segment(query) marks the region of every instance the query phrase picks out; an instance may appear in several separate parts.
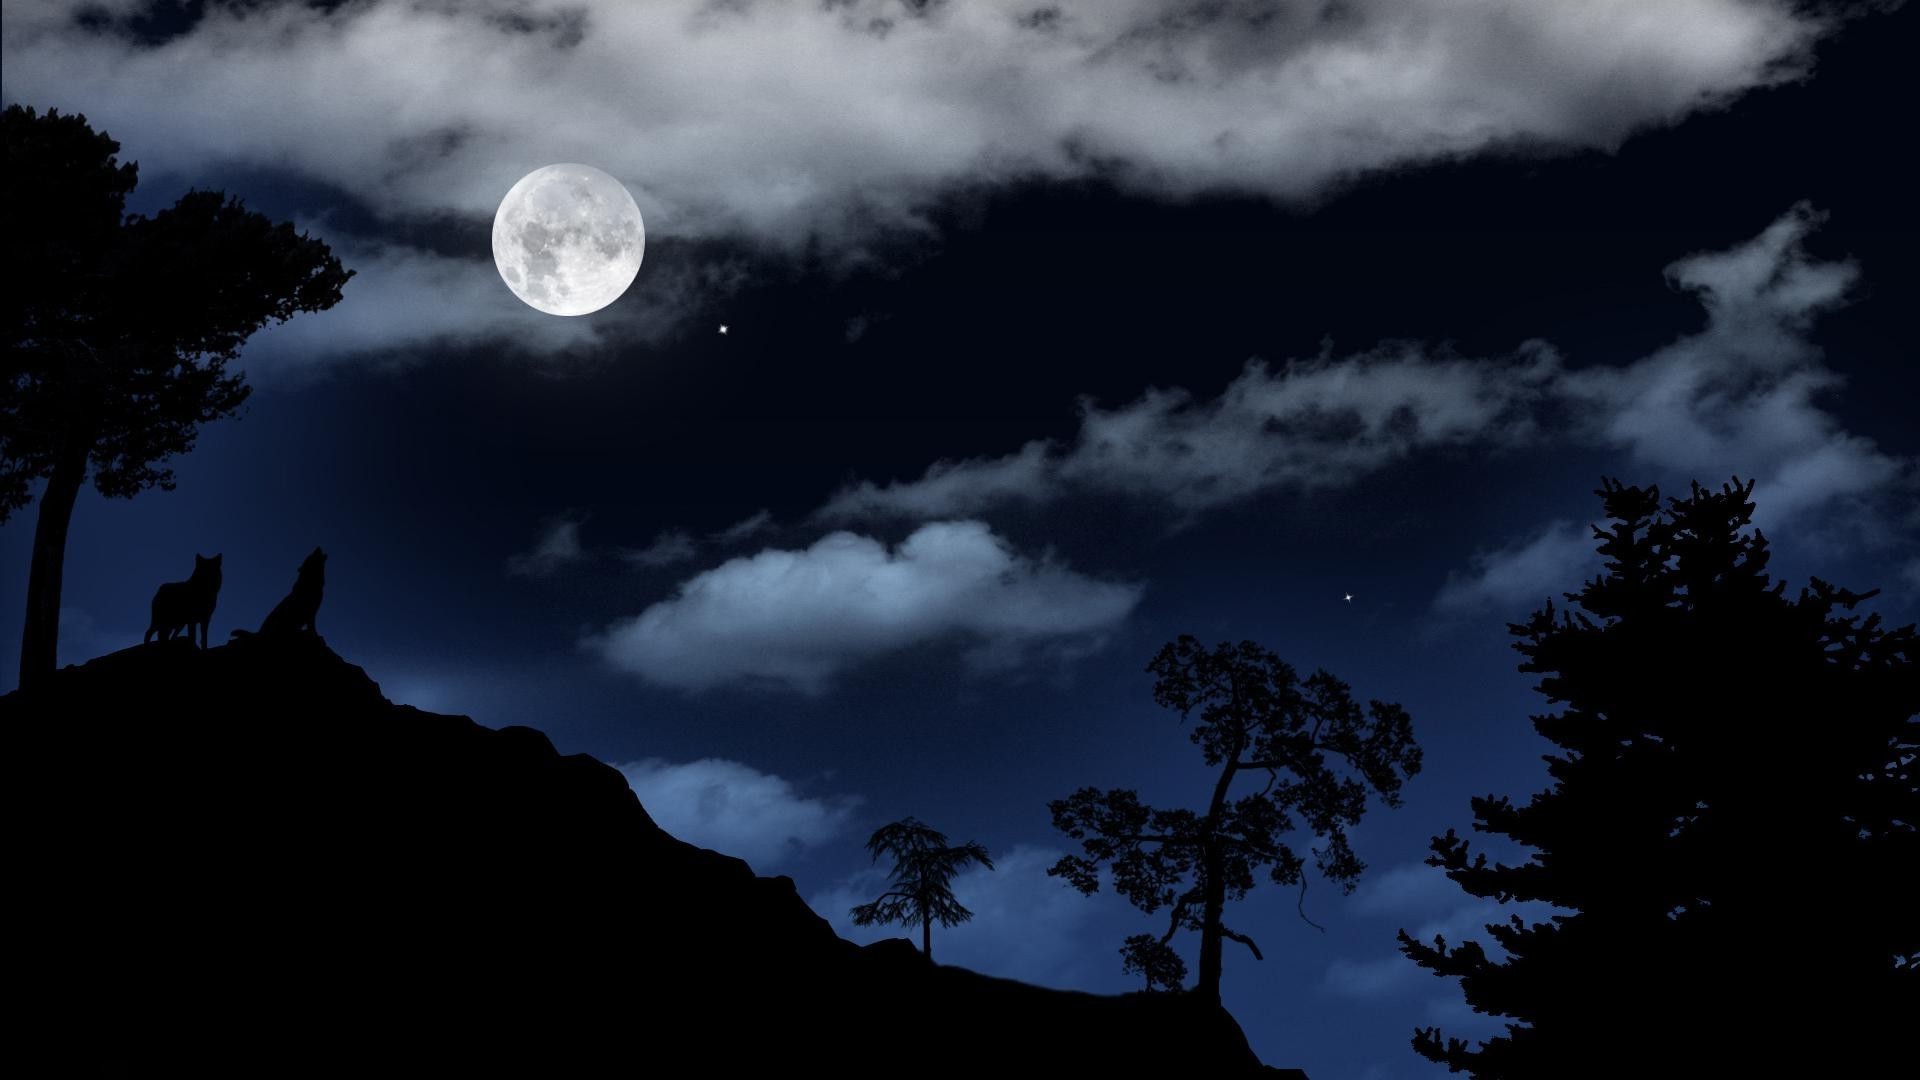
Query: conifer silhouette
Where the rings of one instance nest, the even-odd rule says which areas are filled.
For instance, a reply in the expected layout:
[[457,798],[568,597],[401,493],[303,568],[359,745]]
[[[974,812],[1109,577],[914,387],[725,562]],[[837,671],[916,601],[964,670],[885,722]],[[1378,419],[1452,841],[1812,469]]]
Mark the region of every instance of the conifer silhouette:
[[1433,841],[1430,862],[1475,897],[1548,902],[1570,911],[1531,926],[1517,917],[1486,928],[1507,955],[1496,960],[1477,942],[1426,944],[1400,932],[1401,951],[1439,976],[1457,976],[1473,1009],[1508,1019],[1507,1033],[1472,1047],[1431,1027],[1412,1039],[1419,1054],[1481,1079],[1614,1075],[1849,1075],[1912,1038],[1920,904],[1912,883],[1920,858],[1915,715],[1920,706],[1913,627],[1883,630],[1879,616],[1846,614],[1877,592],[1855,593],[1816,578],[1795,599],[1767,577],[1768,541],[1751,525],[1753,484],[1735,481],[1716,492],[1698,487],[1662,512],[1658,490],[1605,481],[1599,492],[1612,527],[1594,530],[1607,565],[1557,614],[1552,603],[1511,629],[1542,694],[1561,709],[1532,719],[1557,750],[1547,758],[1552,785],[1523,806],[1492,796],[1472,800],[1476,828],[1531,848],[1531,858],[1511,865],[1491,862],[1451,830]]
[[872,902],[854,907],[850,912],[856,925],[896,924],[921,926],[923,954],[931,960],[931,926],[936,921],[947,928],[970,920],[973,913],[958,902],[951,889],[951,878],[971,862],[993,869],[988,851],[975,841],[949,847],[946,836],[911,816],[883,827],[873,833],[866,845],[876,862],[883,854],[895,858],[889,890]]

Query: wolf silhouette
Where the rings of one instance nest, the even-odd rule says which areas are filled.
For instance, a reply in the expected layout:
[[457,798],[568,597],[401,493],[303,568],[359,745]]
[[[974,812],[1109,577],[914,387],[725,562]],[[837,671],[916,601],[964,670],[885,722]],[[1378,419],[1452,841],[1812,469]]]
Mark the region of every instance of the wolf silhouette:
[[[302,631],[317,635],[315,618],[322,599],[326,553],[317,546],[298,567],[295,583],[288,595],[277,604],[262,623],[258,634],[262,636],[278,636]],[[235,630],[231,636],[237,638],[253,636],[249,631]]]
[[151,605],[150,624],[142,643],[151,643],[157,633],[163,641],[170,640],[183,629],[192,642],[198,628],[198,647],[206,648],[210,621],[222,581],[221,567],[222,553],[208,558],[195,553],[195,570],[186,581],[164,583],[155,592]]

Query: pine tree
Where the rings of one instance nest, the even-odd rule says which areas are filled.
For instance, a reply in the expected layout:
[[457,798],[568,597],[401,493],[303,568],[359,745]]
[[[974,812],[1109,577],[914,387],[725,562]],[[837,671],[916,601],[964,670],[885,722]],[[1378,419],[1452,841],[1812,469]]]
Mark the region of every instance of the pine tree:
[[944,834],[910,816],[874,831],[866,845],[875,860],[886,854],[894,858],[889,890],[873,901],[850,909],[855,925],[892,924],[921,926],[923,954],[931,960],[931,927],[936,921],[947,928],[970,920],[973,913],[956,900],[950,881],[962,868],[974,863],[993,869],[988,850],[974,841],[950,847]]
[[1557,614],[1551,602],[1511,631],[1540,692],[1562,709],[1532,718],[1535,729],[1557,749],[1547,759],[1552,785],[1523,806],[1492,796],[1472,800],[1476,828],[1532,850],[1515,865],[1491,862],[1451,830],[1434,840],[1429,860],[1474,897],[1551,903],[1568,912],[1531,925],[1517,917],[1486,928],[1506,954],[1496,960],[1478,942],[1424,944],[1400,932],[1401,951],[1439,976],[1456,976],[1475,1011],[1508,1018],[1507,1033],[1473,1047],[1432,1027],[1416,1032],[1413,1047],[1425,1057],[1481,1079],[1597,1075],[1748,1075],[1738,1069],[1804,1070],[1790,1075],[1844,1075],[1907,1042],[1915,1015],[1920,902],[1911,883],[1920,867],[1916,711],[1920,709],[1914,626],[1883,630],[1879,616],[1847,614],[1878,591],[1858,594],[1816,579],[1794,599],[1767,576],[1768,541],[1752,524],[1751,484],[1736,480],[1716,493],[1699,487],[1661,511],[1659,492],[1606,481],[1599,494],[1612,527],[1594,530],[1606,571],[1566,598],[1579,608]]

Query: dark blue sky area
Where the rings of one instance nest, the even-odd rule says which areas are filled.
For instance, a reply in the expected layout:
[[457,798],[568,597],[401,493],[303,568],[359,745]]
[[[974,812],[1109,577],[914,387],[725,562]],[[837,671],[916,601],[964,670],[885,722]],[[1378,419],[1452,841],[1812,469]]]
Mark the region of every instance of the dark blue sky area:
[[[348,139],[325,107],[284,119],[355,165],[241,150],[241,134],[198,137],[206,73],[168,75],[211,25],[10,24],[5,101],[85,112],[143,166],[136,210],[161,208],[189,184],[221,187],[325,237],[360,274],[337,309],[260,336],[244,359],[257,390],[241,418],[208,426],[170,491],[111,502],[83,493],[68,542],[63,663],[137,642],[155,585],[187,576],[194,552],[226,554],[214,636],[258,624],[315,543],[331,553],[319,630],[398,701],[546,731],[559,747],[621,765],[668,828],[786,875],[837,927],[876,884],[860,844],[874,827],[910,813],[993,850],[1000,870],[961,882],[976,921],[935,937],[941,959],[1058,986],[1121,992],[1120,940],[1160,924],[1106,896],[1084,900],[1042,871],[1069,843],[1050,827],[1045,803],[1084,785],[1137,787],[1149,801],[1195,806],[1209,782],[1176,716],[1154,707],[1145,662],[1174,635],[1256,642],[1409,710],[1427,761],[1400,810],[1374,809],[1354,840],[1371,871],[1351,898],[1314,878],[1298,919],[1292,892],[1260,887],[1233,918],[1268,954],[1228,953],[1223,996],[1263,1059],[1325,1080],[1438,1076],[1407,1047],[1414,1026],[1491,1030],[1393,949],[1395,929],[1468,934],[1488,914],[1420,864],[1430,835],[1469,823],[1469,796],[1533,791],[1545,774],[1527,716],[1546,707],[1517,669],[1504,627],[1596,569],[1585,534],[1602,475],[1669,490],[1751,476],[1780,577],[1886,589],[1874,606],[1901,624],[1920,614],[1913,330],[1916,175],[1897,130],[1893,71],[1911,55],[1915,15],[1906,9],[1797,30],[1756,55],[1797,75],[1725,75],[1669,108],[1648,84],[1540,85],[1567,98],[1550,132],[1519,121],[1442,155],[1391,148],[1428,115],[1379,116],[1383,150],[1265,181],[1224,133],[1217,165],[1192,165],[1171,132],[1033,169],[898,180],[911,222],[887,216],[902,163],[794,160],[817,190],[859,187],[861,212],[788,219],[723,185],[706,211],[669,164],[600,162],[642,197],[650,246],[634,287],[586,331],[525,310],[492,274],[487,213],[461,201],[444,163],[500,161],[508,181],[548,159],[596,162],[590,132],[526,151],[483,116],[424,166],[415,142]],[[113,52],[185,103],[163,132],[124,79],[59,74],[30,50]],[[21,611],[32,513],[0,532],[0,611]],[[562,64],[623,24],[597,9]],[[292,136],[240,109],[242,135],[275,147]],[[1256,32],[1219,26],[1208,63]],[[1231,132],[1242,103],[1224,75],[1218,108]],[[887,40],[961,32],[934,17]],[[406,179],[419,173],[449,188],[442,206]],[[18,618],[7,617],[0,652],[18,650]],[[1283,54],[1238,61],[1288,71]]]

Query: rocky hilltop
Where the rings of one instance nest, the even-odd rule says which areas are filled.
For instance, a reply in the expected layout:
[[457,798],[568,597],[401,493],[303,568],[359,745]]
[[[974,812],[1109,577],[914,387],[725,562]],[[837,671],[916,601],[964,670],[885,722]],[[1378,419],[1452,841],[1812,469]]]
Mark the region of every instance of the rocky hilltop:
[[311,637],[249,639],[201,652],[178,641],[126,650],[61,672],[42,693],[0,697],[20,859],[11,874],[16,982],[29,1006],[16,1016],[62,1074],[127,1075],[735,1075],[745,1070],[842,1075],[1284,1075],[1260,1066],[1230,1015],[1178,995],[1099,996],[1047,990],[927,962],[902,939],[862,948],[837,937],[784,877],[759,877],[742,861],[680,842],[656,826],[617,771],[584,755],[562,756],[531,727],[494,728],[389,702],[366,674]]

